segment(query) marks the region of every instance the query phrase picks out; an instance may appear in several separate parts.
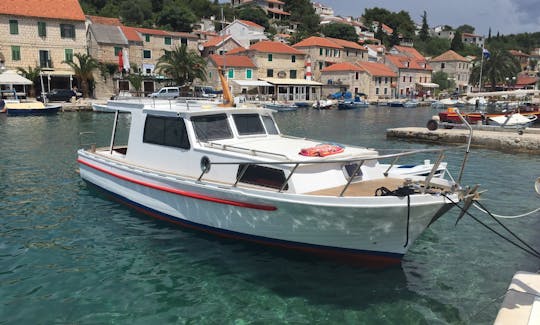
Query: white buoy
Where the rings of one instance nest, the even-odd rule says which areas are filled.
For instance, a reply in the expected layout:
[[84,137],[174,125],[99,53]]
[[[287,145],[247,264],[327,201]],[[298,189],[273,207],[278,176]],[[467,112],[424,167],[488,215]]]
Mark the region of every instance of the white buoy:
[[540,177],[538,178],[537,179],[535,183],[535,188],[536,192],[540,195]]

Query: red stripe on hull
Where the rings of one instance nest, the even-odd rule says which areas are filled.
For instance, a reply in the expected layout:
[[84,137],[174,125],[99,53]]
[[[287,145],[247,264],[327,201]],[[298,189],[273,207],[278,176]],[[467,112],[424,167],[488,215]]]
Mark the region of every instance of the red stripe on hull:
[[269,211],[274,211],[278,208],[274,206],[263,205],[229,200],[208,196],[197,193],[180,190],[168,187],[150,183],[145,182],[125,176],[117,174],[103,168],[97,166],[78,158],[77,160],[79,163],[87,166],[104,173],[129,182],[158,190],[183,196],[201,200],[209,201],[211,202],[253,209]]

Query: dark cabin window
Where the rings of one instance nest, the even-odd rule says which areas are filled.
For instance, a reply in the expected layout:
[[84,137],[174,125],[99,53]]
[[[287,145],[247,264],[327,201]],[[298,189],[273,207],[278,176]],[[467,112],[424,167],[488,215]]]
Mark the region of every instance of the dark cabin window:
[[268,134],[272,134],[274,135],[279,134],[279,133],[275,124],[273,120],[270,116],[267,116],[263,115],[262,117],[264,125]]
[[190,145],[185,124],[183,119],[178,117],[172,117],[152,116],[148,115],[146,119],[143,138],[143,142],[185,149],[189,149]]
[[196,116],[191,118],[194,129],[198,140],[201,141],[208,141],[233,138],[232,132],[229,125],[226,114],[215,114],[217,115]]
[[238,131],[239,135],[266,134],[265,130],[261,121],[258,114],[234,114],[233,117],[236,127]]
[[[280,189],[286,180],[285,175],[283,170],[272,168],[256,165],[249,165],[240,180],[240,182],[250,184],[266,187],[277,189]],[[239,177],[246,165],[240,163],[237,174],[237,178]],[[284,191],[288,189],[288,185],[285,185]]]

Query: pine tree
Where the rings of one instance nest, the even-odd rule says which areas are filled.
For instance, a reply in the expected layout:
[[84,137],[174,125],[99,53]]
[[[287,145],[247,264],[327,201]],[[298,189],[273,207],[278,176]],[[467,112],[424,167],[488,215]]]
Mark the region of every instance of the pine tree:
[[427,21],[427,14],[425,10],[422,17],[422,25],[419,35],[420,40],[425,41],[427,41],[429,38],[429,27]]

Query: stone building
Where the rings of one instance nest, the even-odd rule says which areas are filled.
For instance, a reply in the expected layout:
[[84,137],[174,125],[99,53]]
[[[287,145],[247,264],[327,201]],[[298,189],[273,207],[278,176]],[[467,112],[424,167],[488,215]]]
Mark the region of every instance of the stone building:
[[448,76],[448,78],[454,81],[456,86],[460,92],[467,92],[469,85],[469,79],[472,67],[471,62],[466,58],[460,55],[452,50],[450,50],[430,60],[430,65],[433,69],[433,72],[437,72],[441,71],[446,73]]
[[29,0],[25,1],[11,0],[1,0],[0,5],[0,65],[8,69],[14,69],[18,67],[29,68],[41,68],[44,75],[44,86],[47,91],[53,88],[70,88],[76,84],[72,69],[64,62],[73,60],[74,55],[78,53],[86,53],[85,18],[83,11],[77,0]]

